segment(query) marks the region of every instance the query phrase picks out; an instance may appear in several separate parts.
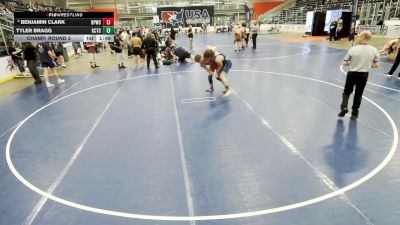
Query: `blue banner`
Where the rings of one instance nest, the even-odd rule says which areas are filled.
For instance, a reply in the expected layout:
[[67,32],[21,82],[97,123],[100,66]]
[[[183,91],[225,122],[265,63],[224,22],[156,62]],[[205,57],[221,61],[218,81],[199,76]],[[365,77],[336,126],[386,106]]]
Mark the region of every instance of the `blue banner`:
[[251,19],[250,10],[248,6],[246,5],[244,5],[245,13],[245,18],[248,23],[250,23]]

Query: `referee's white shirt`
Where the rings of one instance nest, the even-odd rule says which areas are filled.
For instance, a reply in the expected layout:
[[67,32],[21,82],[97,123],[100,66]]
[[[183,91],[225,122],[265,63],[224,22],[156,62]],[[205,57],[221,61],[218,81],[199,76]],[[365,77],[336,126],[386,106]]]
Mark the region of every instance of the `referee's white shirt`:
[[350,62],[350,71],[355,72],[368,72],[371,68],[373,63],[381,61],[380,60],[380,55],[377,49],[376,48],[366,44],[361,44],[350,48],[347,54],[344,59],[344,61],[346,61]]

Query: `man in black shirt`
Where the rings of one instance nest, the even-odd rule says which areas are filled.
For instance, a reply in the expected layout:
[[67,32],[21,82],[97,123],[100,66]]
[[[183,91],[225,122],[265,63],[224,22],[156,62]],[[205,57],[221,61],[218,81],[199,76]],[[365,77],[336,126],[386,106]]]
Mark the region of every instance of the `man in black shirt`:
[[151,33],[147,33],[145,38],[142,43],[142,49],[144,49],[146,50],[147,58],[147,68],[150,69],[150,57],[154,58],[153,59],[154,64],[156,68],[159,68],[156,57],[156,53],[158,48],[158,44],[156,40],[152,37]]
[[115,51],[117,58],[118,67],[119,69],[123,69],[127,67],[124,66],[124,61],[123,48],[122,44],[118,35],[116,38],[115,36],[114,42],[110,43],[110,45],[111,49]]
[[18,66],[19,70],[23,75],[27,75],[24,68],[22,57],[22,50],[16,47],[15,42],[11,40],[9,50],[11,53],[11,57],[14,63]]
[[207,34],[207,24],[202,24],[202,30],[204,34]]
[[54,49],[53,49],[55,54],[57,58],[57,63],[64,68],[66,68],[66,65],[64,63],[65,61],[63,55],[63,48],[64,48],[62,43],[61,42],[57,42],[55,43],[54,44]]
[[193,32],[191,24],[188,31],[189,45],[189,49],[192,50],[193,48]]
[[65,80],[61,79],[56,69],[56,67],[54,61],[55,56],[49,44],[50,43],[38,43],[36,47],[39,54],[40,61],[43,69],[44,77],[46,82],[46,86],[49,87],[54,87],[54,84],[50,83],[49,80],[48,76],[49,70],[57,77],[57,84],[61,84],[65,82]]
[[337,21],[335,19],[330,25],[330,35],[329,40],[332,41],[335,39],[337,25]]
[[26,43],[25,43],[23,52],[24,58],[27,61],[27,65],[34,80],[35,80],[34,84],[38,84],[42,83],[42,81],[39,75],[39,73],[36,66],[37,65],[36,62],[37,59],[35,46],[32,45],[32,43],[28,42]]
[[170,37],[172,40],[172,41],[171,45],[175,45],[176,34],[176,30],[175,32],[174,28],[171,28],[170,33]]
[[256,49],[257,37],[258,36],[257,29],[256,27],[253,27],[252,34],[252,40],[253,44],[252,48],[255,49]]
[[186,57],[187,58],[190,58],[191,56],[190,52],[186,51],[183,47],[177,47],[179,48],[175,48],[174,53],[175,56],[178,57],[179,62],[185,62]]

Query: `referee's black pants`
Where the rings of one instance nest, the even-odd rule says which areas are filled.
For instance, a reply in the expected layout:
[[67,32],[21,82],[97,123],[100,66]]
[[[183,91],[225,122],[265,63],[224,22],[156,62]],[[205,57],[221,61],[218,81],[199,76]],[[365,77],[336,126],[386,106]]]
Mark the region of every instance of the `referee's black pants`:
[[253,33],[252,36],[253,48],[256,49],[257,35],[256,33]]
[[336,34],[335,35],[335,30],[330,30],[330,34],[329,39],[331,41],[336,40],[335,36]]
[[348,100],[350,95],[353,91],[353,90],[355,86],[355,92],[352,109],[353,112],[358,113],[359,108],[361,104],[362,97],[364,89],[366,85],[369,73],[367,72],[354,72],[350,71],[347,75],[343,96],[343,100],[341,105],[341,109],[345,108],[348,104]]
[[150,58],[152,58],[154,63],[155,67],[158,68],[157,58],[156,55],[157,55],[155,51],[147,51],[147,58],[146,56],[147,62],[147,67],[150,68]]
[[35,81],[36,82],[38,83],[41,82],[41,79],[38,71],[37,68],[36,60],[27,60],[27,67],[28,67],[31,74]]
[[[393,74],[396,70],[400,63],[400,52],[398,53],[397,54],[394,64],[393,64],[391,69],[389,73],[387,74],[393,75]],[[400,78],[400,74],[399,72],[399,76]]]

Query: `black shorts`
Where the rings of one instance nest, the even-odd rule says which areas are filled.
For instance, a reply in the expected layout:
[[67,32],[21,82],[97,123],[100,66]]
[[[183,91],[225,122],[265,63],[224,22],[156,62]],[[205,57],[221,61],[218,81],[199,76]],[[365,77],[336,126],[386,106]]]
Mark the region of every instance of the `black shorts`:
[[55,52],[56,57],[62,56],[62,53],[60,52]]
[[41,64],[42,68],[55,68],[56,67],[54,63],[51,61],[49,62],[42,62]]
[[139,55],[141,54],[141,48],[139,47],[133,47],[133,52],[132,50],[133,55],[136,55],[134,56]]
[[229,60],[225,60],[225,64],[223,68],[222,67],[222,71],[226,74],[228,74],[228,73],[232,66],[232,64],[231,60],[227,59]]

